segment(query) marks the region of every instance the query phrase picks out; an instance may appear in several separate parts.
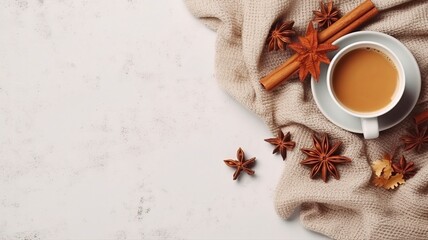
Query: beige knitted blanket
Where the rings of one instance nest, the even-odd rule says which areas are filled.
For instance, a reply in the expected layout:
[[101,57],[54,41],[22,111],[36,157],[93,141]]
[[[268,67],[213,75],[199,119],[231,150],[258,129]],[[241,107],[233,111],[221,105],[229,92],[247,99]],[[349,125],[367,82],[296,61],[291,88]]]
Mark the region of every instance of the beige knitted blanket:
[[[308,22],[312,17],[312,10],[319,8],[319,2],[314,0],[185,0],[192,13],[207,25],[218,33],[216,48],[216,77],[221,87],[245,106],[259,115],[274,132],[279,128],[291,132],[297,148],[288,154],[283,173],[277,188],[275,206],[279,215],[283,218],[289,218],[294,211],[300,207],[301,220],[306,228],[322,233],[335,239],[428,239],[428,151],[418,154],[411,152],[405,153],[407,159],[415,162],[419,169],[417,174],[396,190],[386,190],[370,185],[371,173],[370,163],[393,149],[399,138],[411,124],[410,117],[391,129],[381,132],[380,138],[373,140],[364,140],[361,135],[348,132],[336,126],[326,119],[318,109],[313,99],[309,84],[302,84],[294,78],[272,92],[264,91],[259,83],[260,78],[279,65],[289,56],[291,51],[281,52],[266,52],[265,41],[272,23],[280,16],[295,21],[295,30],[303,35]],[[372,0],[380,11],[380,15],[363,29],[382,32],[393,36],[405,44],[417,59],[422,75],[422,89],[418,104],[412,114],[428,108],[428,0]],[[342,155],[348,156],[353,160],[351,164],[339,166],[340,180],[331,179],[326,183],[319,179],[309,179],[309,169],[298,163],[305,157],[298,148],[313,146],[311,136],[314,131],[328,133],[331,139],[343,141]],[[363,0],[335,0],[342,13],[348,12],[360,4]]]

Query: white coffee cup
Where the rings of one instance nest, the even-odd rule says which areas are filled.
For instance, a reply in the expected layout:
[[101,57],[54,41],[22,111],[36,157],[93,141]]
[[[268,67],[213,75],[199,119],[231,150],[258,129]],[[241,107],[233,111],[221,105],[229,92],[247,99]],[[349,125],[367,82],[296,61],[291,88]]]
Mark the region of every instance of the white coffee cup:
[[[373,139],[379,137],[379,130],[378,117],[388,112],[394,108],[403,96],[405,85],[405,76],[403,67],[397,56],[387,47],[379,43],[367,41],[359,41],[361,42],[356,42],[345,47],[338,52],[331,61],[327,73],[327,86],[329,93],[337,106],[341,108],[344,111],[353,116],[361,119],[362,131],[365,139]],[[371,48],[379,51],[387,56],[394,64],[398,72],[398,83],[392,99],[390,103],[384,107],[378,110],[370,112],[357,112],[343,105],[337,98],[332,87],[333,75],[335,67],[342,57],[351,51],[361,48]]]

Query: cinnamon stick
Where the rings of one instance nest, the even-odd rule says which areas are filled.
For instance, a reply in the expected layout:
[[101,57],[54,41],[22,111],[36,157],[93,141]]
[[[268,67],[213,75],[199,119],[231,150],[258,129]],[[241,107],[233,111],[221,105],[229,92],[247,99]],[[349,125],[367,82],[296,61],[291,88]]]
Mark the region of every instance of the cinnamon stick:
[[[367,0],[341,18],[328,28],[323,31],[319,33],[318,38],[320,43],[328,42],[330,43],[334,41],[359,27],[364,23],[374,17],[378,12],[371,0]],[[274,70],[269,74],[260,80],[261,85],[268,91],[274,88],[283,81],[289,77],[299,69],[299,63],[295,60],[298,58],[298,54],[294,54],[288,59],[280,66]]]
[[416,124],[419,125],[427,121],[428,121],[428,109],[424,111],[415,116],[414,119]]
[[367,0],[361,4],[351,11],[342,17],[328,28],[321,32],[319,34],[318,38],[320,42],[324,42],[331,37],[340,31],[344,28],[351,24],[375,7],[371,0]]
[[349,25],[325,41],[325,43],[331,43],[335,41],[341,37],[353,31],[363,24],[371,19],[376,16],[379,12],[377,8],[374,8],[372,9],[361,17]]

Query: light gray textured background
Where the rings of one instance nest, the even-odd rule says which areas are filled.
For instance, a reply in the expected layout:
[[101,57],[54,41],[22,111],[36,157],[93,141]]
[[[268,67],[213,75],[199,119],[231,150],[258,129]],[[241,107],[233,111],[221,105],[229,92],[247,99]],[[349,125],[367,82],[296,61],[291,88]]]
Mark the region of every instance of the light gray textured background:
[[[271,134],[262,122],[219,89],[214,78],[214,58],[215,34],[193,18],[181,1],[171,0],[1,0],[0,5],[0,239],[36,240],[41,239],[321,239],[320,235],[305,230],[295,218],[286,222],[276,215],[273,205],[273,194],[284,163],[280,157],[271,155],[272,147],[262,140]],[[256,176],[243,175],[239,182],[232,181],[233,170],[222,164],[224,158],[234,158],[237,147],[243,147],[249,157],[257,156]]]

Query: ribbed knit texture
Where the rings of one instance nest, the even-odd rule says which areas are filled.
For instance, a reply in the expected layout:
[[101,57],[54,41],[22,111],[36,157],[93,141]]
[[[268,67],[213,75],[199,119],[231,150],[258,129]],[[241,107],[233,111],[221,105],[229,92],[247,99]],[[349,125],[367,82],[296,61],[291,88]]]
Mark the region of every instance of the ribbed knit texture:
[[[256,113],[263,119],[273,132],[279,128],[291,132],[297,148],[289,153],[284,167],[284,171],[277,187],[275,206],[279,215],[284,218],[289,218],[299,206],[301,219],[306,228],[322,233],[335,239],[428,239],[428,153],[405,152],[406,159],[414,161],[419,170],[417,174],[396,190],[386,190],[370,185],[371,173],[370,163],[382,157],[385,152],[390,152],[397,144],[399,138],[412,123],[410,117],[391,129],[381,132],[380,137],[374,140],[364,140],[361,135],[348,132],[336,126],[327,120],[318,109],[311,94],[309,81],[302,85],[295,77],[270,93],[261,88],[259,79],[278,66],[291,55],[291,51],[281,52],[267,52],[265,41],[272,23],[280,17],[295,21],[295,30],[303,35],[308,22],[312,17],[312,10],[319,8],[319,1],[285,0],[264,0],[260,1],[240,0],[185,0],[191,12],[208,26],[218,33],[216,48],[216,77],[221,87],[246,107]],[[418,104],[412,114],[428,108],[428,0],[372,0],[381,12],[378,17],[365,26],[364,30],[378,31],[394,36],[407,46],[417,59],[422,75],[422,89]],[[343,141],[342,154],[351,158],[353,163],[339,166],[340,180],[331,179],[326,183],[319,179],[311,180],[309,176],[310,169],[298,163],[305,157],[298,148],[313,146],[311,136],[312,132],[327,132],[333,141]],[[335,1],[342,13],[347,13],[363,1],[343,0]]]

